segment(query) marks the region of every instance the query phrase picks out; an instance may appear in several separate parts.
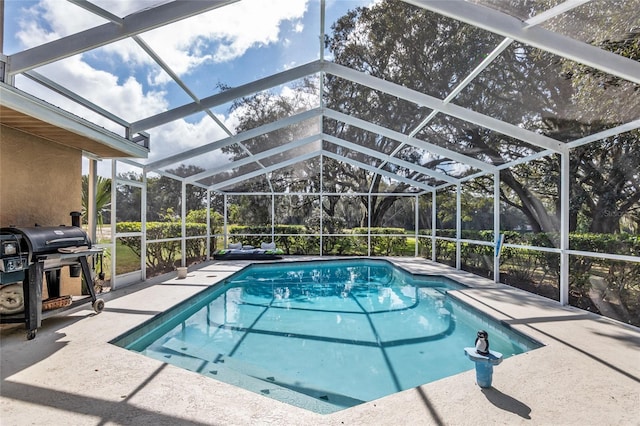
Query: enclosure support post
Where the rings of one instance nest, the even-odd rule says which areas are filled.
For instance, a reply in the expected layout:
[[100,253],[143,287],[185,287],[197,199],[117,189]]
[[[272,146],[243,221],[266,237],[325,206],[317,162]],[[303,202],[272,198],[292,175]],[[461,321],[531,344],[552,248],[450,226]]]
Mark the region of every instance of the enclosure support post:
[[456,187],[456,269],[460,270],[461,268],[461,216],[461,184],[457,182]]
[[324,225],[323,221],[324,217],[323,212],[323,202],[324,196],[321,189],[319,208],[320,206],[319,216],[320,220],[319,227],[320,236],[319,240],[319,244],[320,256],[322,256],[324,251],[323,244],[324,240],[323,237]]
[[211,228],[210,224],[211,198],[211,191],[207,188],[207,196],[206,203],[207,207],[206,214],[206,248],[205,252],[207,261],[211,259],[211,253],[210,249],[211,245]]
[[324,255],[323,254],[323,197],[324,185],[323,178],[324,170],[323,157],[321,154],[320,159],[320,167],[321,171],[320,178],[320,185],[319,208],[319,219],[320,217],[319,230],[320,234],[319,241],[319,246],[320,256]]
[[116,195],[117,187],[117,160],[113,159],[112,161],[111,182],[112,180],[111,189],[111,203],[110,201],[111,209],[110,219],[111,237],[111,265],[110,269],[111,277],[111,289],[113,290],[117,289],[116,268],[117,259],[116,252],[116,242],[117,238],[116,229],[116,221],[117,199]]
[[141,259],[141,263],[142,279],[143,281],[147,279],[146,269],[147,237],[147,174],[144,170],[142,176],[141,201],[141,233],[142,231],[141,240],[141,251],[140,255]]
[[500,233],[500,171],[498,170],[494,172],[494,204],[493,208],[494,220],[494,261],[493,265],[494,273],[494,283],[500,283],[500,260],[498,248]]
[[[325,46],[325,21],[326,9],[325,0],[320,0],[320,23],[319,46],[319,54],[320,62],[324,64],[325,56],[324,52]],[[319,85],[319,107],[324,109],[325,105],[324,96],[324,89],[325,73],[320,71],[319,76],[320,80]],[[321,131],[323,131],[323,114],[319,118]],[[321,178],[323,173],[322,168],[321,169]]]
[[414,253],[414,257],[418,257],[419,253],[419,199],[420,195],[416,195],[415,197],[414,218],[415,236]]
[[186,267],[186,231],[186,181],[182,180],[181,185],[181,237],[182,235],[181,242],[181,266]]
[[229,247],[228,246],[228,222],[227,211],[228,213],[227,206],[227,194],[223,194],[223,212],[224,216],[223,221],[223,235],[224,233],[223,242],[224,243],[223,248]]
[[89,233],[89,237],[94,244],[97,244],[97,222],[96,199],[97,166],[97,159],[89,158],[88,182],[87,203],[87,222]]
[[436,260],[436,234],[437,226],[436,228],[437,223],[436,196],[436,192],[434,189],[432,192],[432,219],[431,242],[432,247],[431,254],[431,260],[435,262]]
[[372,213],[371,204],[372,201],[371,196],[371,191],[369,191],[368,198],[368,211],[367,215],[368,221],[368,256],[371,256],[371,211]]
[[271,242],[275,242],[275,195],[272,191],[271,200]]
[[560,194],[561,198],[560,203],[560,248],[561,252],[560,257],[560,303],[566,306],[569,302],[569,255],[567,251],[569,250],[569,221],[570,199],[570,150],[560,154],[561,168]]

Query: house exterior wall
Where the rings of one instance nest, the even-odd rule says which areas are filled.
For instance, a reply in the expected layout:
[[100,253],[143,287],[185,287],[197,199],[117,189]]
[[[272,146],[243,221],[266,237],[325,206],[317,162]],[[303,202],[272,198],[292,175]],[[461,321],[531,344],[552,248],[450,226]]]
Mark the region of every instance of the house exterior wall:
[[[82,152],[5,126],[0,126],[0,226],[33,226],[37,224],[43,226],[71,225],[70,211],[81,211],[82,205]],[[69,294],[76,295],[81,294],[81,278],[69,278],[68,268],[63,268],[61,276],[61,295]]]

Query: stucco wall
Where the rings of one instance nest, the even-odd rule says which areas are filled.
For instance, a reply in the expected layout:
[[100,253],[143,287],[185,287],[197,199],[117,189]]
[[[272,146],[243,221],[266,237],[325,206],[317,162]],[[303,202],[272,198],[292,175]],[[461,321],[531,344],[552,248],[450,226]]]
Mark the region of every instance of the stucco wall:
[[[71,225],[70,211],[81,211],[82,203],[81,187],[82,159],[81,151],[45,140],[4,126],[0,126],[0,226],[33,226],[37,224],[42,226]],[[80,278],[68,278],[68,268],[64,268],[62,274],[61,294],[80,294],[81,289]]]

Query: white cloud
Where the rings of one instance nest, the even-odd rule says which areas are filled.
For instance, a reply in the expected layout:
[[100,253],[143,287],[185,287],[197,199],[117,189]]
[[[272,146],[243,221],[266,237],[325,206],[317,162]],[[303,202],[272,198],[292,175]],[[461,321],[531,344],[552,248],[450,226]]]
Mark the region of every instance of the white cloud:
[[[121,82],[117,76],[108,72],[96,69],[81,60],[81,56],[77,55],[65,60],[50,64],[42,68],[41,72],[54,81],[60,82],[64,86],[81,96],[101,107],[126,120],[133,121],[164,111],[168,107],[168,103],[165,98],[166,94],[162,91],[149,90],[145,91],[141,83],[130,77],[124,78]],[[66,101],[63,105],[55,104],[70,111],[78,110],[78,106],[74,102]]]
[[[182,20],[164,27],[141,34],[141,38],[181,77],[206,62],[225,62],[233,60],[241,56],[250,48],[280,42],[280,26],[283,21],[291,20],[297,22],[301,19],[307,8],[307,0],[243,0],[188,19]],[[150,58],[139,48],[127,51],[112,45],[102,48],[112,54],[119,55],[130,60],[151,62]],[[151,80],[158,84],[164,83],[168,77],[165,73],[159,73]],[[295,30],[301,30],[299,23]]]

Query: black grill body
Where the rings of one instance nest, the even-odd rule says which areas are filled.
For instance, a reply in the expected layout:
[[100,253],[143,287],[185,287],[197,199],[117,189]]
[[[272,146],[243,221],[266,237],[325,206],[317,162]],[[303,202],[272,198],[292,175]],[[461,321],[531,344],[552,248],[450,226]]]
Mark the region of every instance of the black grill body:
[[22,252],[28,252],[30,261],[34,261],[37,256],[58,253],[60,249],[65,249],[81,247],[91,248],[91,242],[85,231],[78,227],[61,225],[61,226],[10,227],[0,229],[0,234],[17,234],[21,243]]
[[[47,287],[49,298],[60,298],[60,272],[63,267],[69,267],[70,275],[74,277],[82,276],[95,310],[100,313],[105,302],[97,298],[93,286],[93,274],[88,258],[95,255],[102,256],[102,249],[92,248],[92,244],[87,234],[79,226],[78,213],[71,213],[77,226],[45,226],[0,228],[0,285],[22,282],[24,297],[24,313],[0,316],[0,323],[25,322],[29,341],[34,338],[43,318],[42,305],[42,295],[43,275],[47,278]],[[72,305],[83,303],[89,299],[74,301]],[[58,310],[45,314],[45,316],[56,314]]]

